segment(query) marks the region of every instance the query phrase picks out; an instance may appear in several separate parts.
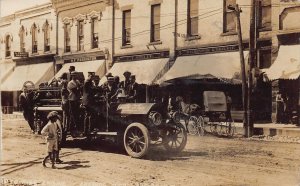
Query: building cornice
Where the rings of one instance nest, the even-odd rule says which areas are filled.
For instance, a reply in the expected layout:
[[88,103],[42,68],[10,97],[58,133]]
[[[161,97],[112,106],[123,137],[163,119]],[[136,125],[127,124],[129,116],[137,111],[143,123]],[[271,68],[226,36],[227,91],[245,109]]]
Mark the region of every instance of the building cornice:
[[58,12],[68,10],[72,8],[75,8],[83,6],[87,6],[91,4],[102,3],[109,4],[110,0],[88,0],[84,1],[80,0],[51,0],[53,4],[53,6],[57,13]]

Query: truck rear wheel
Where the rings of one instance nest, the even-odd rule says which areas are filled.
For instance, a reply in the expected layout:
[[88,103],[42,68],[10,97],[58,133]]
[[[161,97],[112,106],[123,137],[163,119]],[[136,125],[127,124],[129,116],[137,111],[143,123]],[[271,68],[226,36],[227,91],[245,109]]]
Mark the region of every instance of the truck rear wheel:
[[140,158],[144,156],[147,152],[149,147],[149,142],[150,142],[148,129],[143,125],[139,123],[131,123],[126,129],[124,135],[124,145],[125,149],[128,154],[129,155],[134,158]]

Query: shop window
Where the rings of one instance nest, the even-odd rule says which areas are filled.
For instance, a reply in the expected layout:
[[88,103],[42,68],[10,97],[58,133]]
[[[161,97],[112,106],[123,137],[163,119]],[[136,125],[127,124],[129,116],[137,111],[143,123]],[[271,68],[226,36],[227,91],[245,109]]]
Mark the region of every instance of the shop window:
[[64,35],[65,43],[65,52],[71,52],[70,38],[71,30],[71,25],[69,24],[65,24],[64,30],[65,36]]
[[20,38],[20,52],[25,52],[26,48],[25,50],[25,30],[23,26],[20,28],[19,36]]
[[38,49],[38,43],[37,32],[38,32],[36,24],[33,24],[31,31],[32,37],[32,53],[37,53]]
[[227,7],[230,6],[235,7],[236,3],[236,0],[224,0],[223,3],[224,3],[223,6],[223,33],[235,33],[236,31],[236,16],[234,10],[231,10]]
[[98,22],[99,22],[97,18],[93,18],[91,21],[92,38],[92,48],[98,48],[98,44],[99,40],[98,35]]
[[77,31],[78,37],[78,51],[83,51],[84,49],[84,22],[85,21],[82,20],[78,21],[78,33]]
[[151,42],[161,41],[160,40],[160,4],[156,4],[151,6],[151,40],[150,38]]
[[43,29],[44,31],[44,50],[45,52],[50,51],[50,27],[48,21],[46,21],[46,22]]
[[259,5],[258,18],[258,25],[259,29],[264,30],[271,30],[271,0],[260,0],[262,1],[258,1]]
[[11,36],[9,35],[7,35],[5,39],[5,57],[11,57]]
[[259,50],[259,67],[260,69],[269,68],[271,65],[271,49],[266,49],[268,50]]
[[199,0],[188,0],[187,19],[187,35],[190,36],[198,36],[198,6]]
[[122,44],[123,46],[128,45],[130,45],[131,41],[131,10],[125,10],[127,11],[123,11],[123,18],[122,22],[123,20],[122,26],[123,24],[122,39]]

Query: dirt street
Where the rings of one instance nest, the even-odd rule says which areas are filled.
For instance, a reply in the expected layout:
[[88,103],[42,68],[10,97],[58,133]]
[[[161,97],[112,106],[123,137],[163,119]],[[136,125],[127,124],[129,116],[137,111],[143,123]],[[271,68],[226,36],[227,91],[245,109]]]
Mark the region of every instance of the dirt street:
[[132,159],[123,152],[118,150],[116,146],[97,141],[92,145],[86,145],[84,140],[69,141],[67,147],[62,149],[62,154],[61,158],[65,163],[57,165],[57,169],[43,168],[41,162],[46,153],[46,147],[44,138],[38,135],[31,134],[28,125],[22,120],[4,120],[2,124],[2,145],[1,172],[2,176],[1,183],[5,185],[14,185],[22,183],[24,185],[146,185],[243,185],[300,185],[300,145],[295,143],[284,143],[274,142],[252,141],[244,139],[233,139],[219,138],[211,136],[201,137],[188,136],[188,142],[184,151],[179,154],[169,154],[161,147],[152,148],[150,153],[143,159]]

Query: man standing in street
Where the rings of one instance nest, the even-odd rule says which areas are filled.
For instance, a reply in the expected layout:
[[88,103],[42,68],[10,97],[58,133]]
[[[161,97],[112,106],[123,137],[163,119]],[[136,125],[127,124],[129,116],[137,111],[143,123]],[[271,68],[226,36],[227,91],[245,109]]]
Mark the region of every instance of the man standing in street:
[[78,116],[79,116],[80,98],[80,83],[78,80],[76,72],[72,72],[71,75],[72,80],[69,82],[67,88],[69,92],[69,96],[70,120],[70,129],[71,131],[75,129],[76,129],[79,118]]

